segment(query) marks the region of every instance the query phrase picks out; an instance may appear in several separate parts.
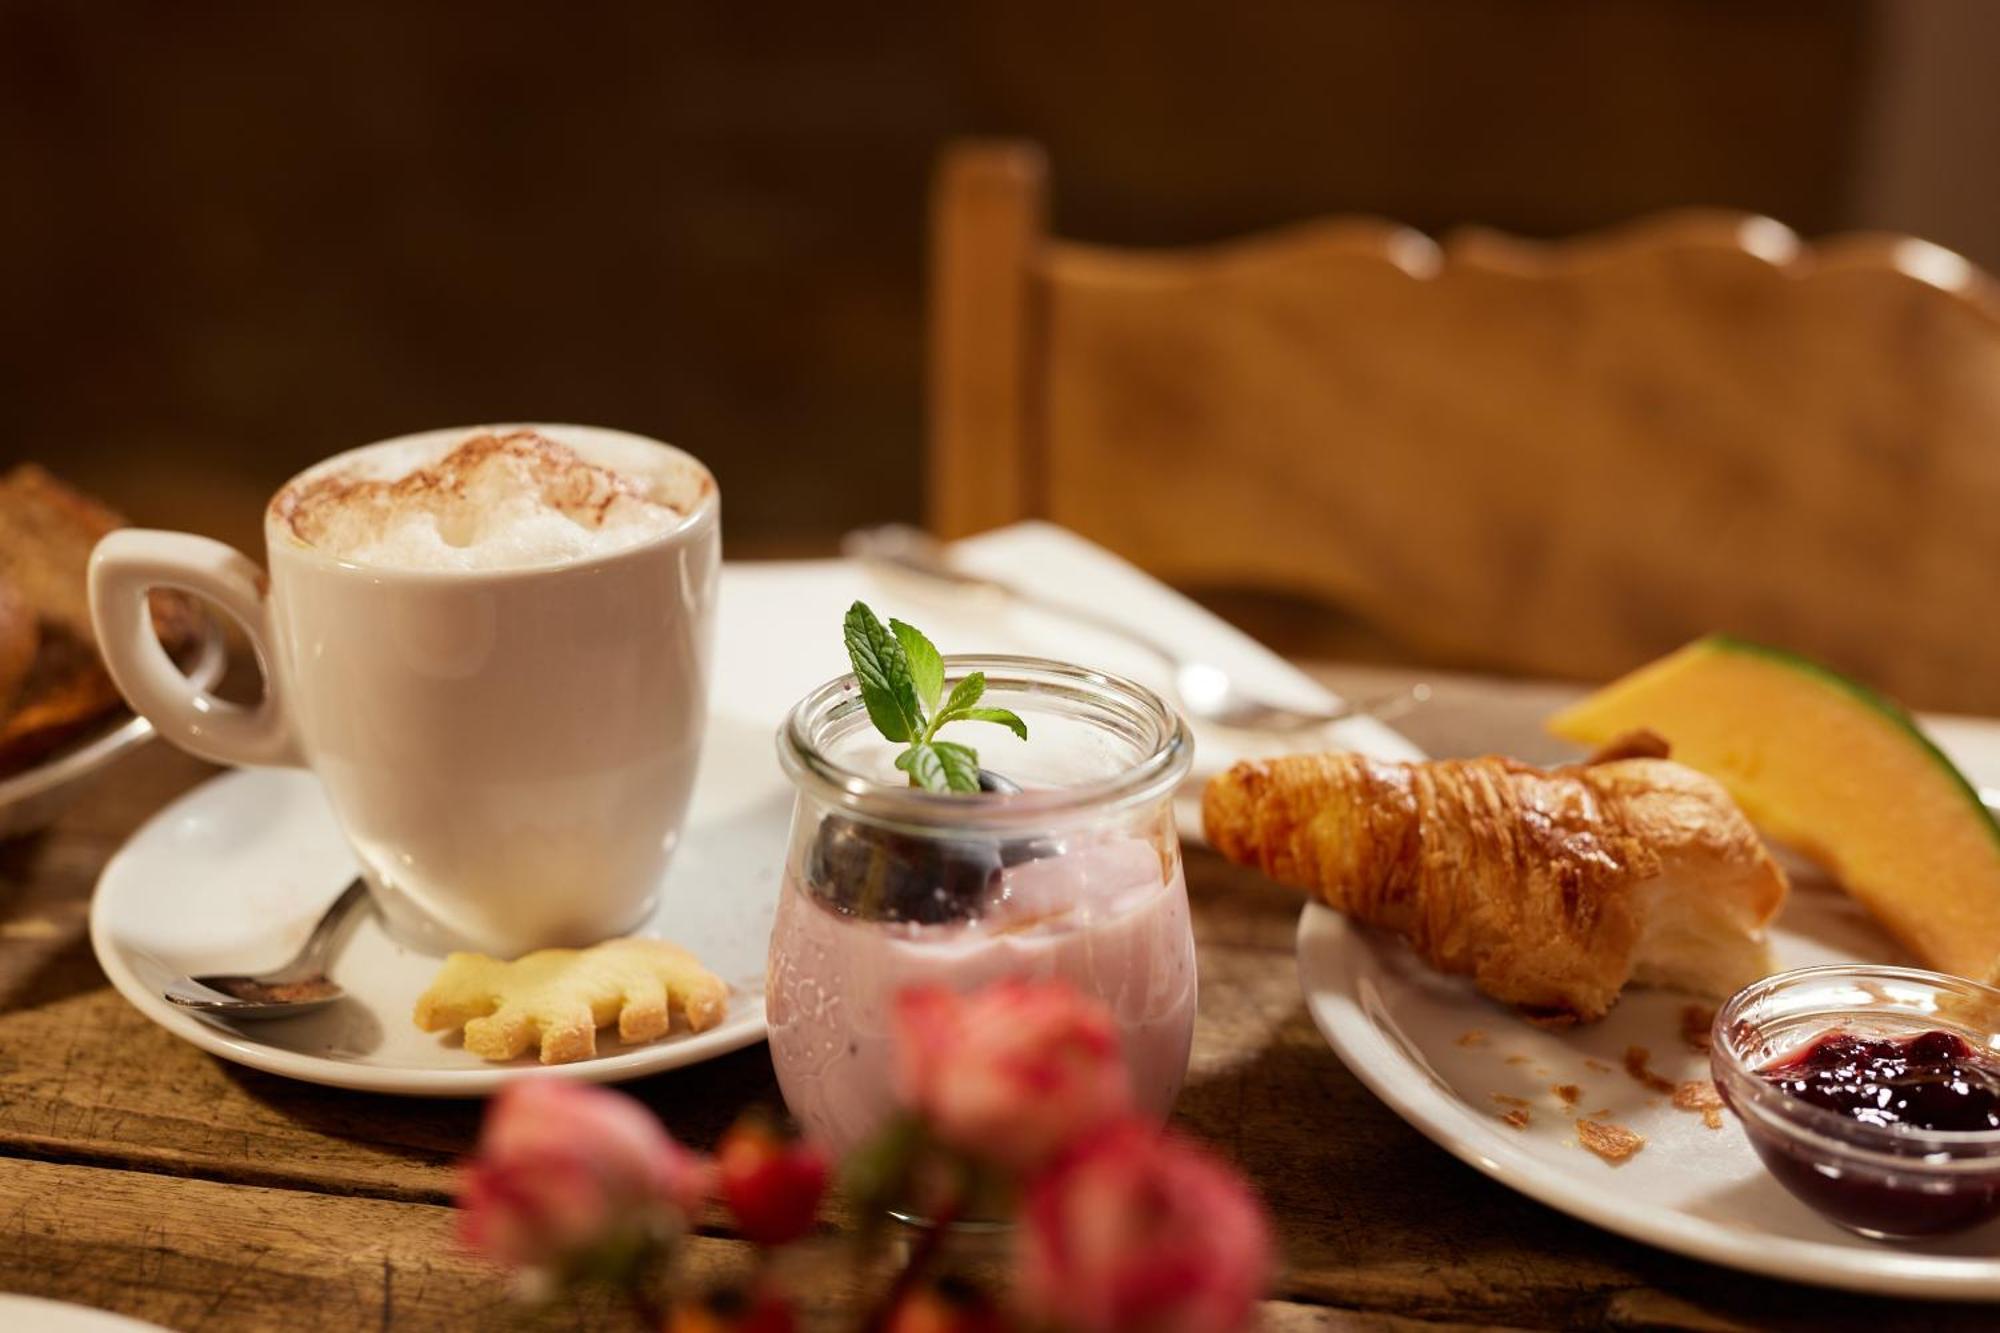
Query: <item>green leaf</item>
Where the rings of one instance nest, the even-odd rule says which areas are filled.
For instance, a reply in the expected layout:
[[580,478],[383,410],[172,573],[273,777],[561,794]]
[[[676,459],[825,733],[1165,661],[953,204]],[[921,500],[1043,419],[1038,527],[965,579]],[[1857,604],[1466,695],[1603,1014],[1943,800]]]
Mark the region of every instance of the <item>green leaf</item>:
[[877,730],[890,741],[908,741],[920,735],[924,726],[909,662],[899,639],[887,629],[862,601],[854,602],[844,620],[844,638],[853,669],[862,690],[864,704]]
[[1013,711],[1004,708],[985,707],[966,709],[951,720],[982,721],[1006,726],[1022,740],[1026,740],[1028,735],[1026,722]]
[[943,686],[944,668],[941,655],[931,641],[920,631],[905,622],[891,618],[890,627],[905,653],[918,697],[927,711],[936,710]]
[[939,716],[962,712],[973,707],[983,695],[986,687],[986,679],[982,672],[973,672],[961,680],[954,688]]
[[979,765],[976,752],[970,747],[954,742],[939,741],[931,743],[929,747],[937,756],[942,766],[944,777],[949,789],[956,792],[979,792]]
[[935,745],[921,742],[912,746],[897,757],[896,767],[910,774],[912,784],[933,792],[944,792],[952,789],[944,761]]

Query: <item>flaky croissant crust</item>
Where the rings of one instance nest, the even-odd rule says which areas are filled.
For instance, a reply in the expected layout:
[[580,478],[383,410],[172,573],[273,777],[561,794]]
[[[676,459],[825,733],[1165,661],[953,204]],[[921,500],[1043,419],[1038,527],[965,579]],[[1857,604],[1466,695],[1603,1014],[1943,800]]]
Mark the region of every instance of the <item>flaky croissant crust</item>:
[[1662,912],[1661,893],[1723,895],[1698,907],[1718,910],[1748,936],[1775,913],[1785,892],[1784,880],[1748,823],[1714,782],[1676,763],[1644,758],[1544,769],[1498,757],[1405,764],[1333,752],[1240,763],[1210,782],[1203,799],[1208,840],[1225,856],[1313,894],[1344,914],[1404,936],[1433,967],[1471,976],[1487,994],[1547,1017],[1593,1019],[1606,1012],[1635,971],[1653,914]]

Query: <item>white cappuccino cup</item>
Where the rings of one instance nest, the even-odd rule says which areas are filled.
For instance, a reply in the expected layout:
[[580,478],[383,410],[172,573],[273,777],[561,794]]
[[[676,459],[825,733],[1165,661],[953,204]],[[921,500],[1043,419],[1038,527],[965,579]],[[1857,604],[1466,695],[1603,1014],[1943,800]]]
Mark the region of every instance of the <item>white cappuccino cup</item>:
[[[704,728],[720,564],[719,496],[711,473],[689,454],[653,440],[599,428],[551,425],[450,429],[379,442],[328,459],[287,482],[265,512],[268,573],[229,546],[196,535],[127,529],[106,536],[90,562],[91,612],[109,671],[129,702],[168,739],[200,757],[225,764],[306,766],[318,776],[393,934],[427,951],[469,947],[507,957],[544,946],[577,946],[631,930],[648,918],[685,817]],[[216,604],[246,630],[265,678],[262,702],[246,708],[197,689],[175,668],[151,631],[145,595],[153,588],[176,588]],[[458,445],[490,438],[503,458]]]

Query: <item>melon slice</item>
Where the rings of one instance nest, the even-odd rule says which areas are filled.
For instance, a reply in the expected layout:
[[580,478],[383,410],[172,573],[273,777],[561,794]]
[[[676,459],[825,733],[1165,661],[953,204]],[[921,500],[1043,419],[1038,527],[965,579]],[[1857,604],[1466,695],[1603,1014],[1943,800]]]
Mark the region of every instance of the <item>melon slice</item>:
[[1826,867],[1900,942],[1934,969],[1985,981],[2000,961],[2000,827],[1973,787],[1900,706],[1855,682],[1797,655],[1724,635],[1711,635],[1614,682],[1547,722],[1553,734],[1596,746],[1637,728],[1651,729],[1669,741],[1673,758],[1719,779],[1762,830]]

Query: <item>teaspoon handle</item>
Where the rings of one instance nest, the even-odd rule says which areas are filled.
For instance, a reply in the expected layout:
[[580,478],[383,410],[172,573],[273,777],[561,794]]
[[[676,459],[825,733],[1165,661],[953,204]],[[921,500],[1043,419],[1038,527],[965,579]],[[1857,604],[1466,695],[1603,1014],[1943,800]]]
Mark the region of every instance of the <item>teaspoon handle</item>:
[[291,966],[295,968],[302,965],[317,964],[323,960],[350,913],[368,895],[366,881],[357,875],[322,915]]

